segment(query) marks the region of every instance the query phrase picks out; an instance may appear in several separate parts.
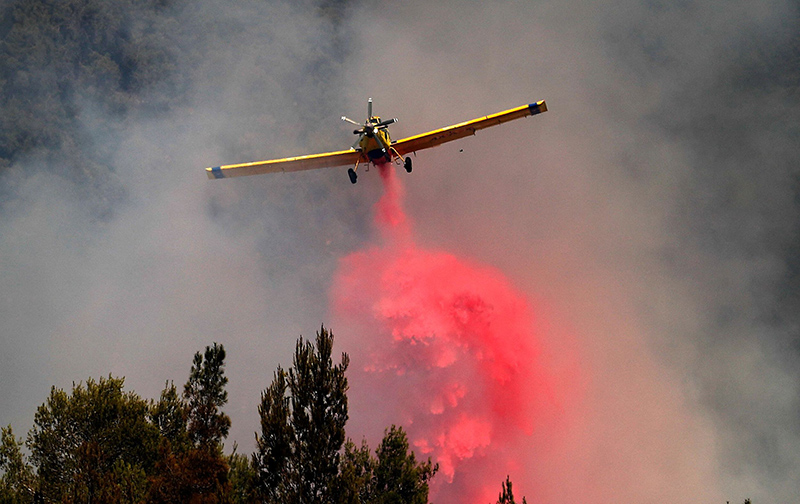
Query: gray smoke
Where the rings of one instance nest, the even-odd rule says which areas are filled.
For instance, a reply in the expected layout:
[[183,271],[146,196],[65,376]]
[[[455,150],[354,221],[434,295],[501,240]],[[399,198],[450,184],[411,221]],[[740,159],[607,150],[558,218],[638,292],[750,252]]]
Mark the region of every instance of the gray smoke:
[[[232,440],[249,452],[258,423],[256,405],[278,362],[288,366],[296,336],[310,336],[328,317],[328,289],[339,258],[371,241],[371,206],[381,193],[377,174],[368,173],[351,188],[343,169],[209,182],[204,166],[342,148],[353,141],[339,115],[359,118],[370,95],[379,115],[401,118],[391,133],[398,138],[541,99],[548,100],[549,113],[481,132],[475,137],[419,153],[407,184],[407,208],[421,243],[496,266],[532,298],[552,330],[545,337],[554,370],[562,359],[582,365],[581,392],[556,439],[526,445],[520,474],[512,474],[516,492],[534,502],[676,501],[788,502],[800,494],[798,426],[798,208],[797,3],[793,1],[717,2],[620,2],[387,2],[341,6],[334,18],[311,3],[243,2],[232,5],[196,4],[182,12],[179,42],[203,57],[180,63],[188,83],[184,101],[166,113],[124,118],[114,134],[95,127],[97,110],[86,104],[83,125],[95,142],[114,144],[113,167],[122,193],[109,218],[97,218],[81,184],[31,160],[21,161],[4,177],[11,189],[0,216],[0,422],[24,433],[50,388],[112,373],[144,397],[156,397],[165,380],[186,381],[193,353],[215,340],[227,346]],[[380,432],[361,403],[386,399],[354,400],[349,435]]]

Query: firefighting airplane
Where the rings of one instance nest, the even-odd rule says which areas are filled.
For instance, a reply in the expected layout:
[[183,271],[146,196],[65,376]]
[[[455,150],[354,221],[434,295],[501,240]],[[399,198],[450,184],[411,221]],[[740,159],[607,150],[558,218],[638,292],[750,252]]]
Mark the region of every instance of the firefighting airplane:
[[516,119],[545,112],[547,109],[545,101],[540,101],[414,136],[395,141],[391,140],[387,127],[398,121],[397,117],[383,121],[372,113],[372,98],[368,99],[367,119],[363,124],[343,116],[344,121],[360,127],[352,132],[360,137],[349,150],[221,166],[205,168],[209,179],[215,179],[269,173],[297,171],[349,165],[353,165],[348,171],[349,179],[354,185],[357,180],[357,171],[360,164],[384,165],[393,162],[403,165],[407,172],[412,172],[412,161],[410,157],[403,158],[406,154],[433,147],[474,134],[476,131]]

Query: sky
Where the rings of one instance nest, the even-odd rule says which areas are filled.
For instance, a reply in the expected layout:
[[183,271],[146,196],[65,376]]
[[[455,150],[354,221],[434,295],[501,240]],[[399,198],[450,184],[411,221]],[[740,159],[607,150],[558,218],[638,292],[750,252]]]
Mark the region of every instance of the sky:
[[[0,423],[24,434],[52,386],[67,388],[92,376],[125,376],[127,389],[155,399],[167,380],[186,382],[193,354],[216,341],[225,345],[232,430],[226,444],[250,452],[258,422],[256,406],[277,365],[289,366],[297,336],[312,337],[322,323],[334,330],[338,349],[353,357],[349,435],[376,443],[381,432],[410,403],[401,379],[376,393],[358,365],[373,334],[336,304],[337,285],[360,255],[386,245],[373,211],[384,190],[384,180],[372,169],[351,186],[344,169],[207,181],[205,166],[340,149],[355,140],[340,115],[360,118],[372,96],[377,114],[400,119],[390,130],[396,139],[542,99],[549,112],[486,130],[463,140],[418,153],[410,176],[398,169],[405,211],[418,249],[453,255],[475,270],[492,272],[530,311],[536,370],[551,384],[555,399],[515,441],[469,459],[461,476],[440,474],[433,495],[439,503],[464,494],[463,478],[486,472],[499,484],[508,468],[516,493],[541,502],[675,501],[788,502],[800,493],[800,451],[797,281],[798,191],[797,69],[776,64],[797,39],[798,3],[780,0],[667,2],[603,1],[354,3],[334,24],[307,3],[240,1],[228,6],[199,2],[181,14],[204,63],[180,69],[191,77],[185,103],[160,116],[127,118],[118,137],[91,128],[98,109],[84,106],[85,127],[96,143],[115,142],[114,171],[126,195],[108,219],[95,219],[79,184],[23,159],[0,219]],[[496,465],[499,459],[518,461],[512,468]]]

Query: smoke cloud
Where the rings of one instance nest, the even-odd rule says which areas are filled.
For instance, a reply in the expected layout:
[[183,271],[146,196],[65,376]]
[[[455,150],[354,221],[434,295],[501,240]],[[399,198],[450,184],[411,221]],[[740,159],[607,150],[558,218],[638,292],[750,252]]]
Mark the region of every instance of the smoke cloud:
[[422,454],[438,462],[441,471],[433,500],[477,502],[491,500],[498,483],[511,471],[520,471],[522,461],[509,450],[542,429],[572,397],[556,396],[553,378],[539,363],[540,344],[528,302],[497,270],[472,264],[446,252],[418,248],[403,207],[402,188],[391,165],[379,167],[386,191],[375,207],[375,221],[384,243],[343,257],[333,290],[334,309],[343,327],[347,327],[343,341],[347,347],[361,349],[354,355],[351,376],[353,402],[362,408],[369,423],[360,422],[367,431],[389,423],[400,423],[409,431],[412,445]]
[[302,144],[309,134],[321,143],[312,146],[324,150],[326,135],[305,131],[306,125],[334,125],[335,137],[349,141],[346,130],[338,131],[337,114],[323,115],[326,106],[341,110],[340,104],[326,104],[326,95],[313,80],[318,62],[342,57],[333,47],[331,22],[310,6],[245,1],[229,6],[197,2],[177,13],[172,42],[181,45],[188,61],[176,61],[176,71],[188,84],[170,110],[109,118],[88,103],[79,107],[82,134],[107,149],[119,195],[110,202],[111,211],[98,214],[91,181],[71,178],[36,156],[19,161],[2,175],[7,193],[0,219],[0,381],[0,422],[23,434],[30,427],[36,407],[45,400],[52,385],[69,389],[72,383],[110,374],[126,377],[126,386],[143,396],[156,398],[168,379],[181,386],[187,380],[193,354],[217,340],[228,350],[227,373],[230,379],[228,414],[234,418],[229,445],[235,442],[249,452],[258,423],[256,405],[277,364],[290,359],[297,336],[312,333],[325,319],[329,279],[338,259],[360,235],[363,220],[359,193],[339,191],[342,173],[291,174],[266,180],[258,178],[216,184],[206,180],[204,167],[234,161],[293,154],[313,147]]
[[[529,502],[679,501],[790,502],[799,494],[797,1],[332,3],[335,17],[312,2],[191,3],[165,42],[191,49],[187,61],[175,62],[186,83],[181,102],[167,111],[108,117],[92,104],[78,104],[84,136],[108,150],[118,192],[111,212],[97,216],[95,202],[86,201],[94,186],[34,157],[18,161],[3,173],[0,211],[0,424],[25,432],[52,385],[69,388],[71,383],[112,373],[144,397],[157,397],[166,379],[184,383],[191,365],[191,355],[213,341],[226,345],[231,441],[248,452],[257,426],[256,403],[279,361],[286,365],[296,338],[309,335],[324,321],[337,335],[337,348],[352,355],[350,435],[375,442],[391,422],[408,428],[420,456],[433,456],[443,465],[436,480],[437,502],[450,495],[492,499],[506,473]],[[358,117],[369,95],[375,99],[375,112],[401,121],[391,128],[394,139],[546,98],[550,112],[483,131],[474,137],[422,152],[414,159],[414,173],[403,175],[405,224],[391,220],[398,212],[381,209],[383,223],[374,227],[372,209],[384,193],[382,178],[370,171],[352,188],[343,169],[219,181],[207,181],[202,167],[334,149],[350,144],[349,129],[337,121],[342,114]],[[474,294],[471,301],[504,299],[519,310],[501,318],[508,329],[494,334],[506,363],[515,364],[510,388],[496,386],[491,365],[499,362],[466,334],[437,331],[437,338],[409,340],[409,334],[431,334],[456,305],[415,323],[426,330],[410,331],[411,319],[396,317],[398,340],[389,328],[360,322],[380,298],[384,314],[396,313],[413,294],[366,280],[381,270],[400,279],[418,264],[431,283]],[[472,435],[458,452],[436,443],[446,431],[442,418]],[[450,268],[454,277],[475,276],[483,286],[433,281]],[[330,306],[329,293],[352,292],[345,306]],[[460,424],[456,405],[478,414],[477,421]]]
[[[790,500],[797,492],[793,477],[797,450],[797,331],[795,283],[797,222],[797,150],[790,124],[796,107],[785,86],[796,81],[796,66],[785,67],[797,21],[797,3],[722,4],[699,2],[676,5],[630,2],[508,4],[487,6],[415,6],[355,19],[366,41],[392,40],[379,59],[367,42],[355,73],[370,73],[375,79],[358,89],[385,91],[375,105],[404,107],[395,136],[446,124],[545,97],[549,113],[482,132],[472,139],[421,153],[408,183],[408,212],[415,223],[416,243],[497,267],[531,299],[535,317],[551,328],[537,333],[543,367],[567,368],[571,358],[580,366],[579,401],[567,404],[561,418],[563,431],[506,452],[527,467],[515,478],[517,491],[545,502],[628,500]],[[393,387],[369,396],[361,416],[389,409],[402,392]],[[489,465],[465,474],[464,478],[481,478]],[[381,333],[365,330],[358,346]]]

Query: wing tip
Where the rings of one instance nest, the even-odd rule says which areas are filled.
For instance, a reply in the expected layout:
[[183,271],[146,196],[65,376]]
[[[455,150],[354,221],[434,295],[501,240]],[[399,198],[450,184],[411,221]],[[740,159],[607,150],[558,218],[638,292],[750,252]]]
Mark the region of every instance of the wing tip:
[[528,105],[531,115],[542,113],[547,111],[546,101],[542,100]]
[[225,178],[224,174],[223,174],[220,166],[216,166],[218,167],[212,167],[206,168],[206,170],[208,178],[212,180],[217,179]]

